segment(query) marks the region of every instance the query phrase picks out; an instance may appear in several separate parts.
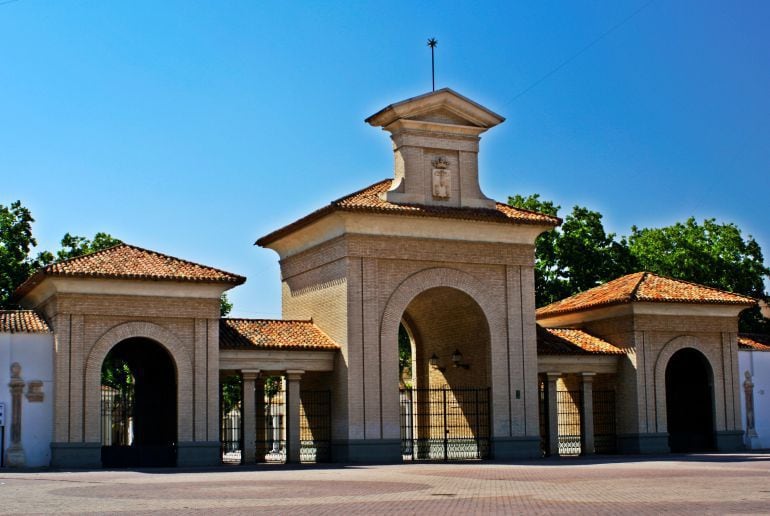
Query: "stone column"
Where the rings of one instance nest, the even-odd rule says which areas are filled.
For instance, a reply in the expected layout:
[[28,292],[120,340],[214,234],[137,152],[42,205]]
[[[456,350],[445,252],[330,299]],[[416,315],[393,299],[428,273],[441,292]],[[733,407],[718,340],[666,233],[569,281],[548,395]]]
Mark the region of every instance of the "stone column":
[[242,420],[243,444],[242,457],[241,462],[245,464],[251,464],[256,462],[256,413],[255,384],[260,372],[259,370],[242,370],[241,373],[243,385],[242,408]]
[[20,377],[21,367],[18,362],[14,362],[10,367],[11,373],[11,379],[9,386],[12,398],[11,407],[11,422],[10,445],[6,452],[6,464],[10,467],[21,467],[25,466],[25,454],[21,442],[22,420],[22,396],[25,383]]
[[548,420],[548,454],[555,457],[559,455],[558,438],[558,421],[557,388],[556,383],[562,374],[558,372],[549,372],[545,374],[547,378],[546,385],[547,406],[548,410],[547,416]]
[[581,451],[583,455],[595,454],[594,430],[593,407],[593,391],[592,386],[595,373],[581,372],[582,379],[581,388],[582,405],[581,410]]
[[286,450],[286,459],[287,463],[300,463],[300,457],[300,383],[301,377],[304,371],[298,370],[286,370],[286,431],[287,435]]

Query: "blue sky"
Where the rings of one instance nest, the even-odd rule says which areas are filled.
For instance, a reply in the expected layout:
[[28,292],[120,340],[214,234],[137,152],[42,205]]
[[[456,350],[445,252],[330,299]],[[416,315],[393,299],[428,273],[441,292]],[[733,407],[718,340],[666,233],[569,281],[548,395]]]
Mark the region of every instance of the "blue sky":
[[445,2],[322,2],[23,0],[0,2],[0,205],[20,199],[37,219],[34,229],[41,249],[55,249],[64,232],[87,236],[103,230],[130,243],[246,275],[248,282],[231,293],[237,317],[280,317],[280,284],[276,253],[252,245],[257,238],[345,194],[392,175],[392,154],[387,134],[363,124],[364,119],[386,105],[430,90],[429,37],[437,37],[437,88],[448,86],[507,117],[507,122],[484,135],[480,154],[481,182],[485,193],[502,201],[514,193],[537,193],[562,205],[564,215],[576,203],[603,212],[607,229],[626,235],[633,224],[643,227],[666,225],[694,216],[736,223],[770,254],[770,220],[767,207],[770,154],[770,3],[761,1]]

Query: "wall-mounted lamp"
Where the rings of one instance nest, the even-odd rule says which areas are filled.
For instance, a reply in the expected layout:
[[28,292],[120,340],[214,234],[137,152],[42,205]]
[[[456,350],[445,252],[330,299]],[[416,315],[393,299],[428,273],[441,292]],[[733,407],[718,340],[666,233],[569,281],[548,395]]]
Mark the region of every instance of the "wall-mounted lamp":
[[434,353],[433,353],[429,360],[429,365],[433,368],[438,370],[443,373],[446,369],[445,367],[441,367],[440,365],[438,356]]
[[460,351],[456,349],[451,358],[454,367],[460,367],[465,369],[469,369],[470,365],[467,363],[463,362],[463,356]]

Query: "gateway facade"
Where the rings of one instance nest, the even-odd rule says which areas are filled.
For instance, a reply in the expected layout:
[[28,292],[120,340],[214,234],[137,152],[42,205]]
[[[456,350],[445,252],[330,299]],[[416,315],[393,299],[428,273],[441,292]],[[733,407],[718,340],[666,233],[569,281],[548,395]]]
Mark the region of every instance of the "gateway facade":
[[[610,449],[628,452],[662,452],[697,434],[704,449],[738,450],[742,439],[737,352],[737,314],[755,300],[646,274],[627,277],[535,312],[534,294],[534,243],[537,236],[561,223],[559,219],[498,203],[482,194],[478,178],[479,135],[505,120],[501,116],[446,88],[389,106],[366,120],[390,133],[394,154],[394,177],[364,188],[256,241],[258,245],[275,250],[280,256],[283,321],[219,319],[219,296],[244,281],[243,277],[125,244],[47,267],[16,290],[18,301],[30,311],[4,312],[1,351],[7,358],[14,429],[7,460],[16,465],[86,466],[220,463],[222,441],[235,441],[242,461],[254,462],[277,452],[288,461],[300,461],[305,442],[327,443],[329,460],[341,462],[394,462],[409,459],[492,457],[503,460],[552,454]],[[703,413],[695,424],[670,422],[681,397],[696,396]],[[220,395],[221,378],[239,376],[242,391],[235,405]],[[399,362],[399,333],[409,341],[411,377],[404,379]],[[104,376],[107,364],[132,386],[130,400]],[[311,393],[326,393],[323,404],[310,406]],[[223,419],[237,417],[238,428],[223,427]],[[282,376],[281,387],[270,381]]]

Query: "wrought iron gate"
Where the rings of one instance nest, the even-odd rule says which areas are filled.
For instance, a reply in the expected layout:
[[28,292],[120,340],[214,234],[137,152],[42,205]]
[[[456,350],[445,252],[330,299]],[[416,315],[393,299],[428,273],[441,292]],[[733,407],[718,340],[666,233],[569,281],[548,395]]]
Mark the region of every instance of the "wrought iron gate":
[[286,458],[286,398],[285,391],[279,390],[262,396],[257,396],[256,403],[256,410],[257,440],[256,445],[258,462],[285,462]]
[[616,419],[615,408],[615,392],[611,390],[604,391],[593,391],[594,440],[595,448],[595,452],[603,454],[615,453],[617,451],[616,436],[616,427],[615,423]]
[[445,387],[429,389],[401,389],[400,394],[400,407],[402,456],[404,460],[459,460],[488,458],[489,454],[490,431],[489,388],[454,388]]
[[577,455],[581,454],[581,432],[582,392],[578,390],[572,391],[557,391],[558,431],[558,448],[560,456]]
[[300,438],[301,442],[300,457],[301,462],[326,462],[330,460],[331,452],[331,394],[329,390],[315,390],[311,391],[301,391],[300,422]]
[[133,388],[118,389],[105,385],[101,385],[101,440],[103,446],[130,446],[133,442],[134,396]]

